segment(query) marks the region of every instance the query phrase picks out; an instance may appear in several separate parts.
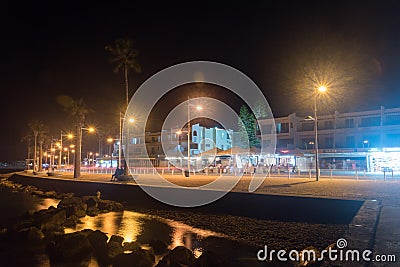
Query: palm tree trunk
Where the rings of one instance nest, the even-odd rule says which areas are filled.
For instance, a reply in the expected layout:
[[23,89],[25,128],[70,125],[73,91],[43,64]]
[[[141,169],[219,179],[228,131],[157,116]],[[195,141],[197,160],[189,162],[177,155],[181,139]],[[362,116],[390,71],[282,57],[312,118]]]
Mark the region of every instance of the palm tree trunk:
[[31,146],[30,148],[31,144],[31,140],[29,138],[28,143],[27,156],[26,165],[26,169],[29,170],[29,166],[30,160],[29,160],[31,157]]
[[80,125],[78,123],[76,130],[76,137],[77,135],[75,146],[74,166],[74,178],[80,178],[81,172],[80,173],[81,163],[81,152],[82,134],[82,130]]
[[128,75],[128,68],[125,62],[124,67],[124,79],[125,83],[126,99],[126,104],[125,109],[127,109],[129,102],[129,92]]
[[33,171],[37,171],[37,160],[36,162],[37,158],[37,135],[35,132],[34,139],[34,149],[33,164]]
[[39,150],[39,171],[42,171],[43,169],[43,163],[42,165],[43,161],[43,141],[40,141],[39,144],[40,145]]

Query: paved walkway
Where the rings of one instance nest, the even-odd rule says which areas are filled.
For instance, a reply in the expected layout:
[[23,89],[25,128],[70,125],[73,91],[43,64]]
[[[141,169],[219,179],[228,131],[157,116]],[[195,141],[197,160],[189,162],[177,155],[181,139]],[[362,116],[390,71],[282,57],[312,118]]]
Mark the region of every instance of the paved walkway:
[[[334,177],[336,179],[324,178],[317,182],[313,179],[290,177],[292,178],[272,177],[266,179],[255,193],[264,194],[292,195],[300,196],[330,198],[349,199],[356,199],[367,200],[350,225],[349,233],[346,238],[352,239],[353,248],[362,250],[368,248],[374,252],[374,255],[395,255],[397,264],[380,263],[376,261],[371,262],[369,266],[398,266],[400,259],[400,180],[394,180],[387,181],[379,180],[360,180]],[[221,177],[208,175],[198,175],[187,177],[180,175],[165,175],[164,177],[170,182],[183,186],[194,187],[204,185],[218,179],[235,179],[231,176],[225,176]],[[82,173],[81,178],[74,178],[78,181],[88,181],[108,183],[122,183],[120,182],[111,182],[109,174],[92,174]],[[251,180],[251,176],[243,176],[233,190],[239,192],[248,192],[248,188]],[[142,174],[138,176],[149,185],[154,185],[156,182],[152,175],[146,175]],[[56,179],[74,179],[72,173],[62,173],[62,175],[50,177]],[[123,182],[129,185],[136,182]]]

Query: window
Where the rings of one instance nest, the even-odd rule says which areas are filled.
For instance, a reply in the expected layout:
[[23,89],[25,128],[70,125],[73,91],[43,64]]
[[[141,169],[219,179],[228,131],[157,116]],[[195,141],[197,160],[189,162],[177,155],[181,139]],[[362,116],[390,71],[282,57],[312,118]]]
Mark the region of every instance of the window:
[[333,121],[331,120],[327,121],[324,121],[323,129],[333,129],[334,127]]
[[289,131],[289,123],[277,123],[276,126],[276,132],[279,133],[288,133]]
[[271,134],[272,132],[272,124],[267,124],[265,125],[261,125],[261,130],[263,134]]
[[400,114],[390,114],[392,115],[387,115],[384,123],[386,124],[384,125],[399,125],[400,123]]
[[305,131],[313,131],[314,129],[314,122],[305,122],[303,123],[302,124],[302,130]]
[[197,132],[196,129],[193,133],[193,136],[197,136]]
[[354,148],[355,146],[355,137],[353,136],[346,136],[346,146],[349,148]]
[[378,126],[380,125],[380,117],[365,117],[367,118],[362,118],[361,121],[361,127],[365,127]]
[[333,137],[326,137],[325,140],[325,148],[333,148]]
[[354,128],[354,119],[346,119],[345,122],[345,128]]

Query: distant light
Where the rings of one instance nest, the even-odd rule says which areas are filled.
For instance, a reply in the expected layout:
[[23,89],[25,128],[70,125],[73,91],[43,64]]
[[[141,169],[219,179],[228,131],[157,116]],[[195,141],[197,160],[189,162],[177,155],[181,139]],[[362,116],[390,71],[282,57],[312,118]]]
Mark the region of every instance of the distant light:
[[131,123],[135,122],[135,119],[133,118],[129,118],[129,122]]
[[110,143],[114,140],[112,138],[108,138],[107,141],[108,142]]
[[74,138],[73,137],[73,135],[72,134],[68,134],[67,138],[68,137],[70,139]]
[[201,106],[196,106],[196,110],[200,110],[199,111],[203,109],[203,107]]
[[318,91],[322,93],[327,91],[327,87],[325,86],[319,86],[318,89]]
[[177,131],[176,134],[178,134],[178,135],[182,134],[182,131]]
[[96,130],[92,127],[91,127],[87,130],[90,132],[94,132]]

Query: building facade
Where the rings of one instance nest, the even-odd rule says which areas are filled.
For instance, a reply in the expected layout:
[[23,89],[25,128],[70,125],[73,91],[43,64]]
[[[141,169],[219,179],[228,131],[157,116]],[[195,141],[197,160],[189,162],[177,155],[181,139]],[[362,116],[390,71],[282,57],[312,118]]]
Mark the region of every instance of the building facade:
[[[330,168],[352,170],[380,171],[384,169],[392,169],[400,172],[400,108],[386,109],[382,107],[377,110],[343,113],[336,112],[332,114],[318,116],[318,141],[319,155],[321,168]],[[264,127],[264,132],[270,132],[271,126],[276,128],[276,152],[279,163],[285,164],[289,161],[303,169],[313,168],[313,158],[315,151],[315,142],[314,121],[299,117],[295,113],[288,116],[275,119],[273,124],[271,120],[259,120],[260,127]]]

